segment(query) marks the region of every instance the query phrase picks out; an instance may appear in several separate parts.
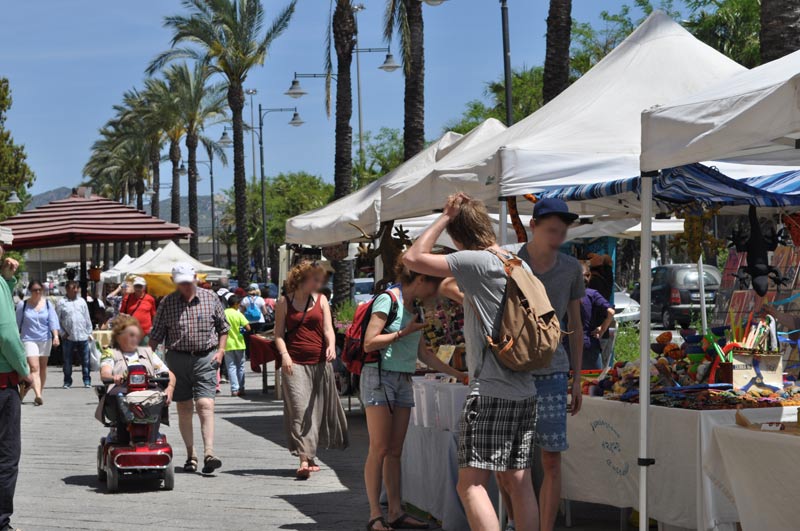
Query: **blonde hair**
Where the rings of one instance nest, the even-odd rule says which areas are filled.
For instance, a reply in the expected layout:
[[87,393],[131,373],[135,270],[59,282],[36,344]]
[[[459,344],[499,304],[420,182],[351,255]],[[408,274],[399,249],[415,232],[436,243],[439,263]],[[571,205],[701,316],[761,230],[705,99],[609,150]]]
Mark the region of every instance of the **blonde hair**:
[[135,317],[121,315],[114,319],[114,323],[111,336],[111,346],[115,348],[120,348],[117,338],[124,332],[124,330],[130,326],[134,326],[138,328],[140,333],[144,334],[140,323]]
[[447,226],[447,232],[452,239],[464,246],[465,250],[483,250],[495,244],[496,239],[491,220],[485,205],[482,201],[473,199],[468,196],[464,195],[457,214]]
[[288,272],[285,284],[285,291],[288,293],[293,293],[305,282],[312,276],[316,274],[326,274],[325,270],[318,261],[302,261],[295,266]]

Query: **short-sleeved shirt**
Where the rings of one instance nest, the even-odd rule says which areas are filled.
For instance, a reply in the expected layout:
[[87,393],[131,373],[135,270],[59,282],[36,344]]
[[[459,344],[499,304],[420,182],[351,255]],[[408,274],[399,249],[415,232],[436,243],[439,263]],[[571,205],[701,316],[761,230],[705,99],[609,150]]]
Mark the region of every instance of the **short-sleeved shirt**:
[[584,347],[585,351],[600,351],[600,339],[591,336],[592,330],[600,326],[607,316],[607,310],[611,308],[610,304],[599,291],[586,287],[585,294],[581,301],[581,315],[583,327]]
[[82,297],[78,296],[72,300],[66,297],[59,300],[57,307],[57,313],[62,330],[66,335],[66,339],[73,341],[86,341],[91,337],[93,328],[87,303]]
[[230,328],[228,334],[225,351],[246,350],[246,345],[244,337],[240,329],[249,325],[248,321],[240,311],[232,308],[227,308],[224,312]]
[[[561,323],[562,329],[566,330],[565,323],[569,301],[582,299],[585,292],[585,282],[583,278],[583,269],[577,259],[563,253],[558,253],[555,265],[545,273],[534,273],[544,286],[551,304]],[[546,375],[570,371],[570,362],[563,345],[559,345],[557,352],[553,356],[550,367],[534,371],[538,375]],[[529,267],[531,259],[525,243],[506,247],[516,253]]]
[[[382,350],[381,368],[385,370],[404,373],[414,373],[416,369],[416,363],[421,335],[420,331],[402,337]],[[395,319],[384,328],[384,333],[396,333],[408,325],[412,320],[416,319],[416,315],[412,312],[407,311],[403,304],[402,294],[396,303],[397,311]],[[381,313],[388,317],[391,310],[392,299],[389,294],[383,293],[376,298],[372,308],[372,314]],[[377,363],[368,365],[377,367]]]
[[537,394],[532,372],[518,372],[505,368],[488,347],[486,339],[487,334],[495,335],[502,317],[501,306],[506,289],[507,277],[502,263],[498,257],[487,251],[461,251],[446,256],[450,269],[460,289],[465,295],[464,310],[465,316],[464,327],[467,361],[469,371],[471,394],[516,401],[528,399]]
[[198,287],[195,295],[190,301],[186,301],[180,293],[176,291],[166,296],[159,305],[150,335],[150,340],[159,343],[163,342],[168,350],[187,352],[202,352],[209,351],[217,347],[219,340],[219,336],[227,334],[230,328],[224,314],[224,310],[218,296],[214,292]]
[[[149,362],[152,364],[154,373],[156,375],[167,372],[168,368],[164,362],[159,356],[153,354],[148,357]],[[128,366],[142,364],[139,351],[127,352],[120,352],[127,363]],[[115,363],[114,359],[113,350],[109,349],[105,349],[101,356],[100,367],[114,367]]]
[[33,342],[45,342],[51,340],[52,336],[52,332],[60,330],[60,324],[55,309],[55,305],[45,298],[43,307],[39,310],[33,305],[24,301],[19,302],[16,309],[17,324],[19,328],[22,341]]
[[156,303],[154,297],[144,292],[141,297],[136,297],[135,293],[124,295],[119,309],[119,313],[130,315],[138,320],[144,334],[148,335],[152,328],[152,321],[156,314]]

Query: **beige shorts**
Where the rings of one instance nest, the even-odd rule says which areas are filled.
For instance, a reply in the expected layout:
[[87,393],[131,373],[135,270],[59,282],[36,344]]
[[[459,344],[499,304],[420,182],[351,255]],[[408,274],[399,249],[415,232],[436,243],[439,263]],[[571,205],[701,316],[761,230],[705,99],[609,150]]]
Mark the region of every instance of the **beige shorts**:
[[26,357],[49,357],[51,350],[52,344],[52,340],[51,340],[41,342],[29,341],[22,342],[25,350]]

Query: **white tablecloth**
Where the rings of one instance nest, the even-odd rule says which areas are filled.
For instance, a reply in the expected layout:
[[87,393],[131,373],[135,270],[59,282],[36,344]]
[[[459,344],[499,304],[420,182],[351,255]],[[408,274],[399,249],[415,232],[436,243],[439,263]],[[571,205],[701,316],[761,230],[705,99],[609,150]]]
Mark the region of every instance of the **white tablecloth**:
[[[711,432],[717,426],[735,424],[735,410],[693,411],[653,406],[650,418],[651,456],[657,463],[649,469],[648,504],[650,516],[662,523],[680,528],[734,530],[738,515],[733,504],[703,471],[703,458],[711,444]],[[639,470],[637,465],[639,432],[639,405],[585,397],[581,414],[568,419],[568,441],[571,449],[563,454],[563,499],[596,503],[620,507],[638,507]],[[796,408],[763,408],[746,410],[746,416],[756,422],[796,418]]]
[[800,518],[797,511],[797,493],[793,486],[800,475],[800,436],[756,431],[734,426],[713,428],[712,440],[705,457],[705,472],[735,503],[744,531],[769,530],[787,530],[800,528]]

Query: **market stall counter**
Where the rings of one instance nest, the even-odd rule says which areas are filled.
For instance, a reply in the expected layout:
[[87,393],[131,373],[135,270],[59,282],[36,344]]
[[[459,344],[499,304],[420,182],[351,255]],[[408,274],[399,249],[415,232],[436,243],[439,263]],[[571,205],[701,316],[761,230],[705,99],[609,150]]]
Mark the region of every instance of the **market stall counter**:
[[[693,410],[652,406],[650,420],[652,453],[656,458],[656,464],[650,468],[648,491],[650,516],[661,523],[663,529],[735,530],[739,518],[734,504],[702,470],[713,440],[712,433],[716,427],[735,425],[736,410]],[[623,508],[639,506],[639,476],[637,462],[639,439],[639,404],[589,397],[584,397],[582,411],[568,420],[568,437],[570,448],[562,457],[563,483],[562,497],[569,500],[596,503]],[[797,420],[797,407],[748,408],[744,414],[753,422]],[[780,527],[763,527],[775,530]]]
[[793,432],[772,432],[758,431],[737,426],[718,426],[713,429],[709,446],[704,459],[705,472],[735,505],[744,531],[767,529],[772,530],[796,529],[798,525],[795,492],[786,485],[800,475],[800,440],[795,423]]

